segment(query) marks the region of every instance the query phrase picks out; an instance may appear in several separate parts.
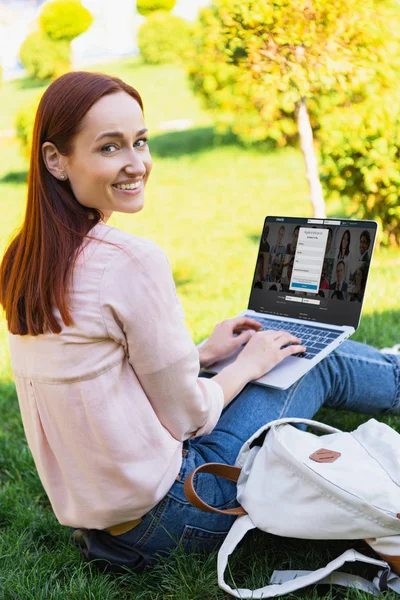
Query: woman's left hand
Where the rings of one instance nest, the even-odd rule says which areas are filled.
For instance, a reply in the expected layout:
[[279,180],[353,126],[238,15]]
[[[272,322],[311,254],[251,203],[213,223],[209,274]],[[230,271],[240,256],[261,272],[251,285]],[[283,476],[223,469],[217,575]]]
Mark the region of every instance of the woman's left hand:
[[207,367],[219,360],[227,358],[234,354],[241,345],[247,343],[254,333],[261,330],[262,326],[259,322],[247,317],[236,317],[234,318],[225,320],[217,324],[205,344],[199,350],[201,367]]

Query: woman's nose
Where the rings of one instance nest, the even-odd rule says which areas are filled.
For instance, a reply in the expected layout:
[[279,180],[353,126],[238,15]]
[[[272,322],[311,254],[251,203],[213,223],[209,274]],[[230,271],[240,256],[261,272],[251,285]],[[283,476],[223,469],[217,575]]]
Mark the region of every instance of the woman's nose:
[[144,175],[146,171],[146,168],[144,163],[140,156],[139,156],[133,152],[130,156],[128,161],[124,168],[125,172],[130,175]]

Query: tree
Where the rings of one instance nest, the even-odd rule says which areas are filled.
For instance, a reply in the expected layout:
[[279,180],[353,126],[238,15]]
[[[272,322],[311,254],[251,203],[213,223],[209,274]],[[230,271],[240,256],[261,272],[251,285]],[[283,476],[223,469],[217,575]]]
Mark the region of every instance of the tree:
[[189,23],[182,18],[164,11],[156,11],[148,16],[146,22],[142,24],[138,32],[138,46],[144,62],[148,64],[160,64],[174,62],[178,62],[182,60],[190,47],[191,37],[191,29]]
[[28,74],[33,78],[39,80],[46,80],[50,78],[56,78],[69,71],[71,66],[71,51],[69,42],[64,40],[54,41],[41,31],[36,31],[28,35],[20,48],[20,59]]
[[136,4],[137,12],[143,16],[148,16],[154,12],[159,11],[170,12],[174,7],[176,3],[176,0],[137,0]]
[[20,51],[20,60],[31,77],[40,80],[57,77],[71,69],[71,41],[89,28],[93,21],[91,13],[81,4],[80,0],[53,0],[43,6],[38,19],[39,29],[30,33],[21,46]]
[[251,0],[215,0],[214,6],[201,11],[194,39],[194,47],[189,68],[189,77],[194,89],[205,98],[207,106],[214,111],[219,128],[229,128],[247,143],[271,138],[279,145],[284,145],[299,136],[305,164],[314,216],[325,217],[325,207],[313,143],[313,131],[318,129],[321,116],[338,106],[362,102],[370,95],[392,85],[397,77],[387,58],[397,46],[392,26],[388,22],[387,3],[382,0]]
[[53,0],[43,6],[39,19],[42,31],[51,39],[55,41],[65,41],[70,42],[75,38],[87,31],[93,22],[93,18],[89,10],[84,7],[79,0]]

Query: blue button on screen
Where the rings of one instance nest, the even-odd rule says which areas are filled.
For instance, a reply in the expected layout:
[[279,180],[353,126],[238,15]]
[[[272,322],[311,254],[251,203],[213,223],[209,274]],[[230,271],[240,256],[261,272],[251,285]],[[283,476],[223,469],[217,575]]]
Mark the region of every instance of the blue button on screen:
[[304,289],[306,290],[317,291],[319,287],[311,284],[293,283],[292,283],[291,287],[299,289]]

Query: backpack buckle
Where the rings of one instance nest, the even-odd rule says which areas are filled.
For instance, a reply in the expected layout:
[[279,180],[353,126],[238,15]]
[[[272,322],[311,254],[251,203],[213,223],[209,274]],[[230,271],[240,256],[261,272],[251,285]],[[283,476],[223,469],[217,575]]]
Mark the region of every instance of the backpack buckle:
[[379,589],[381,592],[386,591],[388,591],[388,577],[391,571],[390,567],[386,567],[381,571],[379,576],[378,579],[378,585]]

